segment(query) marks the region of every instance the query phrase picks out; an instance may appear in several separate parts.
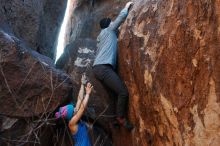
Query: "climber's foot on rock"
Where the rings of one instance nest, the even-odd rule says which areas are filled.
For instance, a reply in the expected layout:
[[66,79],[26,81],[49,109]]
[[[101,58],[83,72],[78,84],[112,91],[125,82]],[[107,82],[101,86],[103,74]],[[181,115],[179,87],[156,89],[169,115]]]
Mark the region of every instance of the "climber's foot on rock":
[[134,127],[132,123],[127,119],[125,118],[118,117],[116,118],[118,122],[120,125],[121,126],[122,126],[128,130],[131,131]]
[[120,126],[119,122],[116,120],[111,123],[111,127],[115,129],[119,129],[120,127]]

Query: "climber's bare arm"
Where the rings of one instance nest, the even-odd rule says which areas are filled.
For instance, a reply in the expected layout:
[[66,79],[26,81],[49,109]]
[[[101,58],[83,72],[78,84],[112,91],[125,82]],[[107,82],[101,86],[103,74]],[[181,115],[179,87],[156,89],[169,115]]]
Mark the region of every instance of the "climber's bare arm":
[[70,121],[68,125],[70,129],[72,134],[75,134],[77,132],[78,128],[77,126],[78,126],[77,124],[81,117],[82,117],[83,113],[84,112],[86,107],[87,107],[87,105],[91,92],[93,88],[93,86],[89,83],[87,83],[86,88],[86,94],[83,100],[82,99],[82,103],[77,112],[74,113],[74,115]]
[[82,83],[80,89],[77,99],[77,102],[74,110],[77,111],[78,111],[81,104],[82,104],[84,92],[84,86]]
[[78,111],[83,99],[84,94],[85,90],[85,86],[84,85],[86,81],[86,78],[85,74],[83,74],[81,80],[81,85],[79,93],[77,98],[77,102],[75,107],[75,111]]
[[124,8],[122,9],[120,13],[115,20],[116,21],[114,21],[110,24],[109,28],[113,30],[117,30],[124,21],[126,18],[128,14],[129,10],[133,4],[133,2],[128,2]]

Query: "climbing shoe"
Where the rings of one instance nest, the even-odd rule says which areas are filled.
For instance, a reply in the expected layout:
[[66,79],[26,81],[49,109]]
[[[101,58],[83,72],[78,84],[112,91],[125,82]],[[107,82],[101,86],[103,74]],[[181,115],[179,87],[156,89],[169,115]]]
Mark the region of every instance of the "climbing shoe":
[[113,128],[118,129],[120,128],[120,125],[118,121],[116,120],[112,122],[111,125]]
[[125,128],[130,131],[134,128],[133,124],[129,122],[131,121],[127,120],[129,119],[123,118],[118,117],[116,118],[119,124]]

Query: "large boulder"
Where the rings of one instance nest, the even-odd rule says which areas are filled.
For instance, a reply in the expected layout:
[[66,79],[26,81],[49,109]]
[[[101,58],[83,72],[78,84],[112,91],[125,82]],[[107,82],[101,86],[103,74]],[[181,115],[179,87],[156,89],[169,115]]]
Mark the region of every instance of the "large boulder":
[[[3,31],[0,31],[0,80],[1,84],[0,89],[0,130],[1,134],[0,141],[0,145],[4,145],[8,144],[13,145],[30,143],[31,144],[46,145],[53,142],[45,139],[46,135],[49,139],[55,136],[56,131],[52,127],[54,123],[54,119],[53,112],[59,105],[72,100],[71,97],[72,92],[77,93],[74,87],[77,84],[73,84],[68,75],[61,71],[55,68],[51,59],[40,54],[30,49],[26,49],[20,40],[15,37],[8,34]],[[59,139],[61,136],[56,137]]]
[[0,101],[0,110],[1,114],[13,116],[26,117],[34,116],[46,112],[53,111],[68,93],[72,87],[72,84],[68,75],[61,71],[54,68],[53,65],[52,60],[34,51],[26,49],[20,44],[18,39],[7,34],[2,31],[0,33],[0,42],[1,50],[0,70],[1,74],[0,75],[1,84],[0,93],[1,100]]
[[220,59],[220,13],[219,9],[220,1],[205,1],[183,0],[182,1],[172,0],[165,1],[163,0],[152,1],[148,0],[137,0],[134,6],[121,30],[119,46],[119,70],[129,89],[130,97],[130,118],[135,125],[133,132],[129,134],[122,131],[114,133],[113,141],[117,145],[148,146],[146,145],[165,146],[178,145],[205,146],[209,145],[218,146],[220,142]]
[[9,0],[1,0],[0,7],[0,27],[5,31],[9,32],[25,42],[28,46],[44,55],[51,57],[49,58],[54,58],[55,54],[56,41],[58,37],[59,29],[61,25],[63,18],[67,1],[68,0],[55,0],[57,1],[51,0],[13,0],[7,1]]

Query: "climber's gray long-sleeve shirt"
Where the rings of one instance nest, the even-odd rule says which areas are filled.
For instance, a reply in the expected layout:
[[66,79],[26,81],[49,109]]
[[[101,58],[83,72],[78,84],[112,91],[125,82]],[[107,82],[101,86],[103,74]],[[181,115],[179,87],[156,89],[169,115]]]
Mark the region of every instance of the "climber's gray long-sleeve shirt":
[[111,23],[110,26],[102,30],[98,37],[97,38],[98,43],[97,46],[98,51],[97,54],[96,58],[94,62],[93,66],[100,64],[109,64],[113,66],[114,69],[116,67],[117,51],[117,37],[116,32],[118,28],[126,18],[128,14],[128,9],[124,7],[114,22]]

